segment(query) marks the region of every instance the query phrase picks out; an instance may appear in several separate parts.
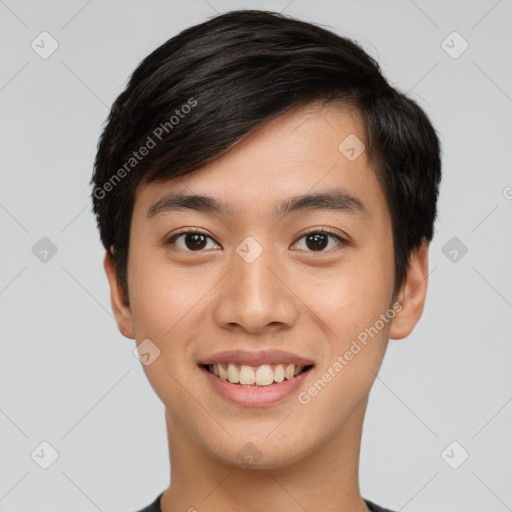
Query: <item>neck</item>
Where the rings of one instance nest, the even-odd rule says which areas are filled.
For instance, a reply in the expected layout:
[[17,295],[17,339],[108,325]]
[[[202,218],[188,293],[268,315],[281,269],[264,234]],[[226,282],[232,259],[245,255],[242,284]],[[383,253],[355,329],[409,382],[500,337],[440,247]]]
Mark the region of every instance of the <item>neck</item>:
[[166,416],[171,469],[171,484],[162,497],[161,503],[163,512],[206,510],[243,510],[249,512],[280,510],[307,510],[311,512],[338,512],[345,509],[354,512],[369,512],[360,494],[358,474],[360,448],[363,422],[367,404],[365,399],[354,411],[337,434],[318,447],[312,447],[310,454],[293,464],[269,469],[242,468],[224,463],[199,445],[182,430],[167,409]]

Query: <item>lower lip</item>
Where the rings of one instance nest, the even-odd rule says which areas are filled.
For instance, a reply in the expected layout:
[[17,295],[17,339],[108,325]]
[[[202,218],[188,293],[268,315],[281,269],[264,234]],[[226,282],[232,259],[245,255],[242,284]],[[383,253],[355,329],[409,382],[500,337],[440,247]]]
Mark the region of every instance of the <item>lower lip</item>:
[[304,372],[291,379],[284,379],[283,381],[266,386],[249,386],[231,383],[216,376],[201,365],[200,369],[217,392],[238,405],[255,407],[275,404],[296,391],[303,381],[314,368]]

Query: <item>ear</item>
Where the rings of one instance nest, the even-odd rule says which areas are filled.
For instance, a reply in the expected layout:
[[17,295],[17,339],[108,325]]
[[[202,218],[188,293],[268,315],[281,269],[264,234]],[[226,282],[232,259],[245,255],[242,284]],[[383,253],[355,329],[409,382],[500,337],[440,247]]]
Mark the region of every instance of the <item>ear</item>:
[[428,243],[425,239],[419,248],[413,251],[410,256],[410,265],[403,285],[399,293],[397,300],[402,306],[393,319],[391,325],[389,335],[390,339],[401,339],[406,337],[410,334],[421,317],[423,310],[425,301],[428,282]]
[[106,251],[104,259],[104,267],[110,286],[111,305],[120,332],[124,336],[131,339],[135,338],[134,332],[133,319],[130,306],[120,285],[115,267],[115,264],[112,256]]

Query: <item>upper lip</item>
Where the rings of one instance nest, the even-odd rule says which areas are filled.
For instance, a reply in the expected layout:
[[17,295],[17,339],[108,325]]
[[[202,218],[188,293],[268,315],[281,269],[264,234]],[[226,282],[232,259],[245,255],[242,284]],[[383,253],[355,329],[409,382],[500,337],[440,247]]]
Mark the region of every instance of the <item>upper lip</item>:
[[279,350],[266,350],[255,352],[244,350],[232,350],[226,351],[218,352],[210,356],[205,357],[198,361],[198,365],[203,365],[225,363],[229,363],[252,366],[260,366],[266,364],[277,364],[281,363],[294,364],[300,366],[306,366],[314,364],[312,360],[287,351]]

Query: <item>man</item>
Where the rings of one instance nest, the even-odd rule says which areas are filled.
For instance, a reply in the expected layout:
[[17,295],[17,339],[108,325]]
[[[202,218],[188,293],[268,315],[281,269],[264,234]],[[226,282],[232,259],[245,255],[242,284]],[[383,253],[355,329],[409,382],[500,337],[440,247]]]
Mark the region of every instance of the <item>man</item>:
[[99,144],[92,181],[94,210],[106,252],[104,266],[110,285],[112,306],[120,332],[137,343],[144,371],[165,406],[172,482],[145,511],[387,511],[359,494],[358,469],[362,428],[369,394],[390,340],[408,337],[421,316],[427,291],[428,245],[432,238],[441,172],[439,141],[430,122],[419,106],[389,85],[376,64],[356,43],[314,25],[266,11],[231,11],[179,33],[150,54],[135,70],[126,89],[115,101]]

